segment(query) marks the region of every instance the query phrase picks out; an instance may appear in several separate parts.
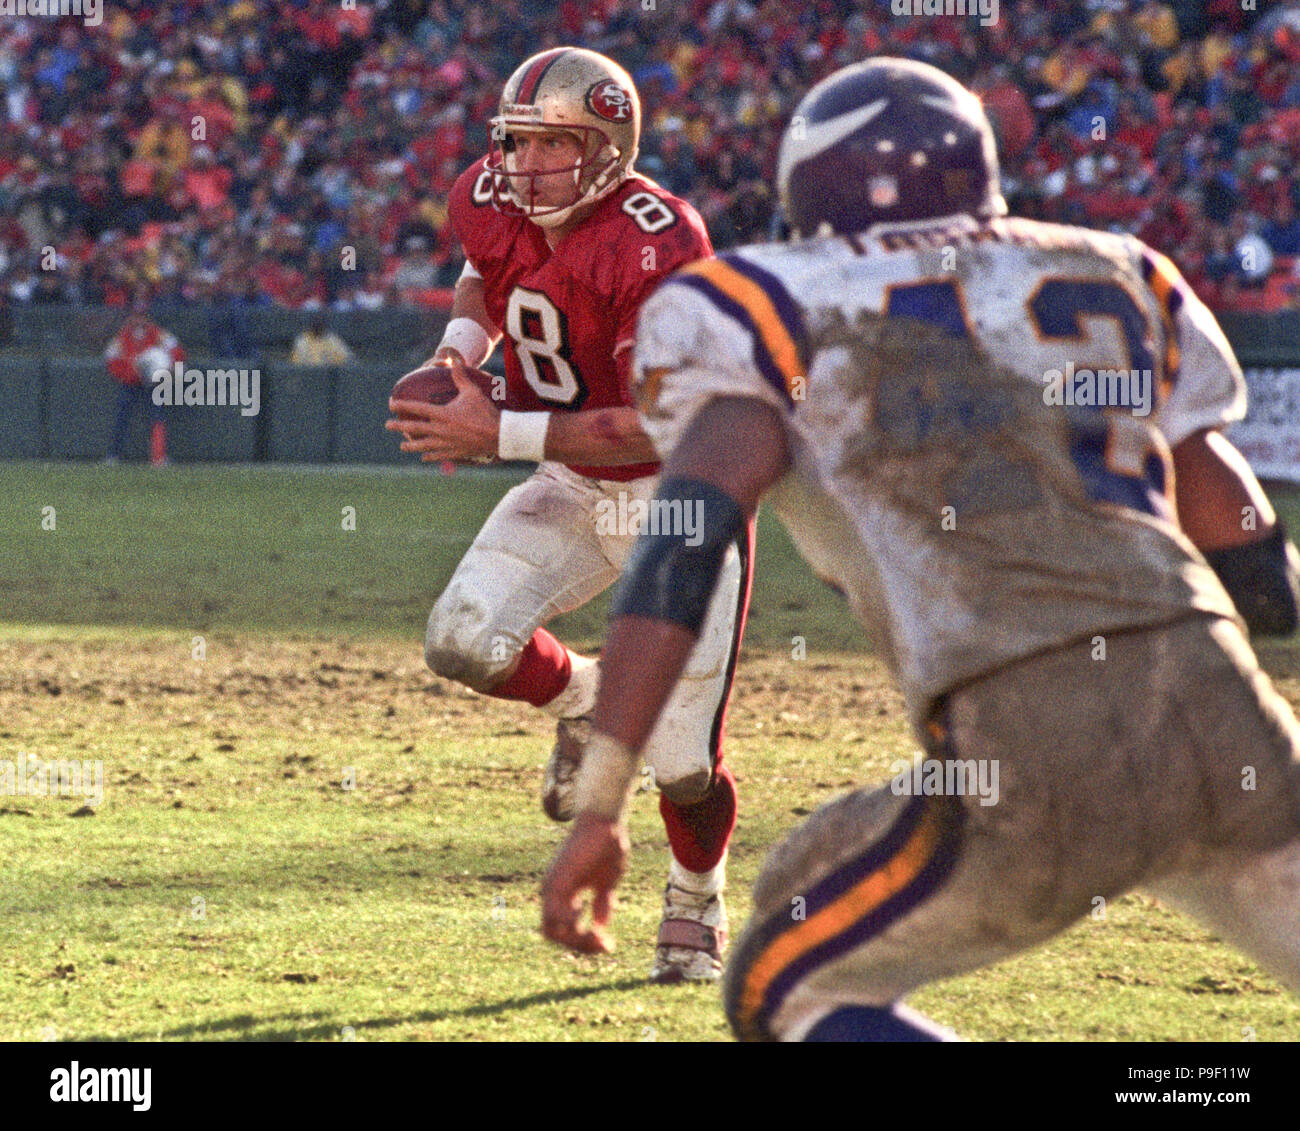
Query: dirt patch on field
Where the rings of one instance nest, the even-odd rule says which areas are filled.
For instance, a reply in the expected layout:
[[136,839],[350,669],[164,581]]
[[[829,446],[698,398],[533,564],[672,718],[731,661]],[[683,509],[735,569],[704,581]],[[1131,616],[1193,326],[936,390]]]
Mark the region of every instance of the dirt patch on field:
[[[354,733],[359,721],[388,731],[412,722],[461,724],[477,715],[493,738],[550,733],[552,725],[540,711],[479,695],[431,674],[423,664],[418,642],[315,638],[268,638],[216,633],[203,639],[149,635],[133,641],[114,637],[0,641],[0,739],[11,737],[25,716],[37,715],[47,721],[81,714],[88,706],[125,719],[135,716],[182,729],[209,724],[216,750],[237,750],[240,726]],[[741,656],[728,715],[728,732],[738,736],[760,729],[783,737],[815,739],[878,727],[883,719],[902,719],[903,699],[882,663],[868,655],[792,657],[786,653],[750,650]],[[1289,644],[1263,643],[1260,660],[1288,701],[1300,703],[1300,656]]]
[[[0,643],[0,745],[9,747],[36,732],[65,740],[87,726],[127,742],[138,727],[185,736],[192,760],[205,750],[238,756],[252,742],[270,735],[326,737],[344,746],[358,735],[397,742],[400,753],[410,753],[422,740],[470,732],[486,740],[530,736],[549,742],[554,723],[540,711],[483,696],[432,675],[424,666],[418,642],[213,634],[205,638],[148,636],[25,640],[9,638]],[[882,664],[870,655],[792,657],[787,653],[750,651],[741,656],[727,719],[727,733],[736,739],[762,737],[852,744],[885,729],[905,739],[903,700]],[[1300,657],[1288,644],[1263,644],[1260,659],[1290,702],[1300,702]],[[288,778],[312,770],[311,756],[287,753],[278,772]]]

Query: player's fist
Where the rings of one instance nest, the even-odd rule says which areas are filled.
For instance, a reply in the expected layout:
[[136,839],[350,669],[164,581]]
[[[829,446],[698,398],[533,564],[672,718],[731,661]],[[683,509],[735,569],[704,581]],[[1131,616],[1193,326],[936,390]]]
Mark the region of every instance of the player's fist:
[[455,399],[461,388],[456,379],[457,371],[463,373],[467,381],[476,386],[488,399],[493,399],[501,379],[483,371],[466,367],[458,352],[446,349],[447,356],[432,364],[420,367],[403,376],[395,385],[390,395],[390,402],[416,401],[436,405],[445,405]]
[[423,366],[400,379],[390,395],[389,410],[393,414],[384,427],[404,434],[401,450],[419,453],[424,461],[468,460],[485,461],[495,458],[498,446],[499,413],[491,398],[498,391],[500,379],[482,371],[466,367],[458,354],[445,363]]

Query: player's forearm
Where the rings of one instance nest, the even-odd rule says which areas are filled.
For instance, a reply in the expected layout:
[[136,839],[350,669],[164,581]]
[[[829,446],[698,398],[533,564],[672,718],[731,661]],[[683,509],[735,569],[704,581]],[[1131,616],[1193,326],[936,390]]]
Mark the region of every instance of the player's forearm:
[[547,459],[563,463],[585,465],[612,465],[657,462],[658,456],[639,424],[636,411],[631,406],[551,414],[545,442],[545,454]]
[[593,735],[586,748],[575,788],[575,807],[580,817],[593,817],[603,821],[622,821],[640,767],[640,754],[686,663],[698,634],[676,624],[646,616],[615,616],[603,650],[601,683],[593,716]]
[[[460,345],[461,334],[457,334],[457,320],[466,319],[478,327],[487,338],[487,350],[489,355],[500,335],[496,327],[492,324],[486,309],[484,282],[481,278],[463,275],[456,285],[448,325],[448,331],[439,347],[423,364],[427,366],[445,357],[450,349],[455,349],[469,365],[477,367],[487,358],[465,357],[466,348]],[[470,346],[471,353],[477,347]]]
[[1173,450],[1179,523],[1190,540],[1202,551],[1230,548],[1257,541],[1271,530],[1276,522],[1276,514],[1259,482],[1244,457],[1226,437],[1213,429],[1197,433],[1178,444]]
[[626,566],[611,612],[611,629],[602,657],[601,683],[593,721],[595,734],[582,763],[575,791],[576,810],[608,821],[621,817],[640,752],[701,631],[726,552],[755,514],[761,495],[785,473],[790,463],[783,425],[772,406],[749,398],[719,398],[698,412],[666,464],[656,499],[700,515],[698,535],[687,539],[682,532],[642,533]]
[[485,284],[481,277],[464,276],[458,280],[454,292],[450,318],[469,317],[480,323],[487,332],[495,332],[486,309],[485,294]]
[[1300,620],[1300,558],[1243,455],[1219,432],[1210,429],[1183,440],[1173,451],[1178,494],[1178,513],[1183,529],[1202,552],[1232,598],[1252,634],[1286,636],[1294,632]]

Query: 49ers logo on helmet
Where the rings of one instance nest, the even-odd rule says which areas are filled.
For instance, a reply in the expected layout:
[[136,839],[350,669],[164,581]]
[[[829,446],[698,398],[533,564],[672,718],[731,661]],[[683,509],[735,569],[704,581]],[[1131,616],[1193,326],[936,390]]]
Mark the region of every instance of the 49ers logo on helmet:
[[633,104],[630,94],[614,79],[605,79],[591,87],[587,94],[586,100],[589,107],[597,116],[612,122],[630,121],[633,114]]

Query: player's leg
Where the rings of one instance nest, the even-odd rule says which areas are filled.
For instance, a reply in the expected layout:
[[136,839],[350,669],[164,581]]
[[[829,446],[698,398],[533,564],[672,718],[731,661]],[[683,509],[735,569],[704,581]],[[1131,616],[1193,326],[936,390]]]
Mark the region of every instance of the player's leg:
[[119,388],[112,436],[106,459],[115,462],[122,458],[129,429],[130,419],[136,399],[134,388],[123,383]]
[[616,574],[601,551],[589,518],[592,489],[588,482],[552,464],[543,464],[530,478],[507,493],[488,518],[430,613],[425,642],[425,659],[433,672],[495,697],[521,700],[556,714],[580,713],[595,700],[595,663],[572,652],[541,626],[553,617],[584,604],[610,584]]
[[[1198,618],[1169,628],[1111,636],[1105,660],[1097,660],[1090,642],[1010,666],[949,696],[944,727],[927,738],[927,757],[942,770],[939,796],[917,795],[933,786],[928,773],[902,775],[880,790],[858,792],[822,808],[773,853],[755,889],[755,914],[729,963],[725,995],[730,1019],[740,1034],[751,1039],[816,1037],[821,1023],[841,1037],[851,1027],[867,1038],[918,1027],[894,1008],[910,991],[931,981],[976,969],[1044,941],[1090,910],[1098,896],[1107,899],[1179,868],[1213,836],[1232,835],[1244,812],[1207,813],[1206,794],[1223,798],[1230,768],[1205,759],[1197,737],[1214,724],[1223,704],[1203,699],[1209,665],[1186,664],[1187,655],[1214,650],[1205,621]],[[1264,788],[1275,798],[1284,777],[1257,752]],[[1275,847],[1288,819],[1284,813],[1267,834]]]
[[959,957],[973,966],[1004,956],[997,939],[981,936],[973,928],[982,891],[961,803],[949,797],[900,797],[885,787],[857,791],[820,808],[771,853],[756,884],[754,911],[727,965],[723,997],[732,1027],[742,1040],[801,1040],[822,1036],[844,1039],[921,1039],[928,1027],[896,1012],[904,995],[929,979],[951,973]]
[[166,426],[163,418],[161,406],[154,403],[150,388],[142,385],[143,400],[150,427],[149,453],[151,465],[157,467],[166,466],[168,462],[166,436]]
[[1290,707],[1259,668],[1247,641],[1235,626],[1223,621],[1212,628],[1224,650],[1215,667],[1197,673],[1191,688],[1215,687],[1216,710],[1197,732],[1204,759],[1227,766],[1211,806],[1217,817],[1211,850],[1203,861],[1143,884],[1145,890],[1189,915],[1255,960],[1293,990],[1300,994],[1300,836],[1271,847],[1291,826],[1300,831],[1300,727]]
[[[660,794],[660,807],[672,854],[651,980],[662,982],[714,980],[720,977],[728,927],[724,898],[726,850],[737,818],[736,784],[722,757],[725,716],[751,588],[753,539],[751,527],[728,552],[700,636],[643,752]],[[604,483],[610,504],[625,494],[629,504],[652,499],[658,483],[650,478],[625,484]],[[604,541],[611,563],[621,569],[636,537],[630,530],[609,531]]]
[[1195,871],[1178,872],[1144,885],[1144,890],[1185,913],[1259,963],[1294,992],[1300,995],[1300,839],[1270,853],[1241,857],[1206,866]]
[[737,797],[734,779],[723,758],[725,719],[750,593],[752,553],[752,529],[728,552],[700,637],[643,753],[660,793],[659,805],[670,847],[671,859],[651,980],[662,982],[713,980],[720,977],[728,927],[724,897],[726,852],[736,823]]

